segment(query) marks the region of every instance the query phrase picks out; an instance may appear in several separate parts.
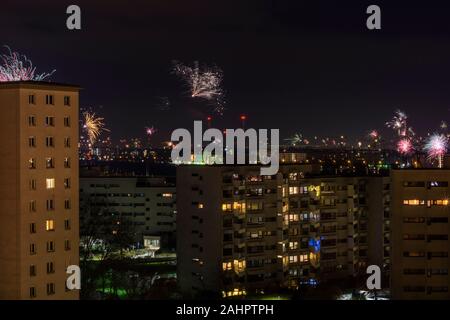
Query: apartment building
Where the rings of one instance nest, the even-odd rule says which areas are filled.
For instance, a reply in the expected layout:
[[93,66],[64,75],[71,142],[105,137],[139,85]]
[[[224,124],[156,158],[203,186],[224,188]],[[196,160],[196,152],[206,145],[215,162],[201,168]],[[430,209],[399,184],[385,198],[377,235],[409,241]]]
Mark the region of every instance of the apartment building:
[[77,145],[78,141],[79,87],[68,85],[40,82],[9,82],[0,84],[0,105],[2,112],[0,119],[0,287],[0,299],[78,299],[80,293],[66,289],[66,268],[70,265],[79,265],[78,184],[78,156]]
[[[324,281],[334,279],[365,275],[367,266],[376,264],[389,276],[390,254],[390,219],[389,215],[390,195],[390,182],[389,177],[373,176],[360,177],[342,176],[318,176],[299,180],[298,184],[300,189],[299,195],[293,197],[294,202],[289,205],[289,211],[299,200],[301,212],[309,212],[318,217],[318,223],[321,248],[320,255],[320,280]],[[383,281],[384,288],[388,286],[388,276]]]
[[[219,291],[224,297],[250,294],[282,288],[298,288],[301,284],[313,285],[320,281],[350,277],[365,271],[368,263],[389,263],[388,252],[383,251],[385,212],[389,210],[389,179],[384,177],[320,177],[317,166],[302,164],[286,164],[281,166],[278,174],[271,176],[261,176],[259,166],[203,166],[199,165],[179,166],[177,171],[178,217],[177,239],[178,277],[180,286],[184,294],[193,296],[202,291]],[[376,197],[370,197],[368,192],[381,193]],[[370,228],[369,222],[377,223],[376,228]]]
[[392,260],[391,283],[392,298],[397,299],[450,299],[450,294],[448,289],[450,284],[449,267],[449,196],[450,170],[442,169],[406,169],[391,171],[392,189],[392,200],[391,204],[392,220]]
[[139,246],[144,246],[144,238],[152,241],[154,246],[160,246],[164,249],[174,250],[175,246],[176,214],[176,191],[174,183],[163,177],[119,177],[95,176],[80,178],[80,193],[81,203],[80,212],[81,224],[85,223],[90,214],[101,212],[125,218],[134,225],[131,229],[134,233],[135,239]]

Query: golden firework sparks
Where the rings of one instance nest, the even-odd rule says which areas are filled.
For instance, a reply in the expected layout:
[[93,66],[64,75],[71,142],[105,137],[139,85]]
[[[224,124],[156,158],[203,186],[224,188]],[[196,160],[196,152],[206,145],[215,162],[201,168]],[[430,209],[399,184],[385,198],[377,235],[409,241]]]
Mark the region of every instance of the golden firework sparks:
[[110,130],[106,129],[105,126],[104,122],[104,118],[100,117],[96,117],[96,114],[94,113],[85,112],[83,115],[84,117],[84,123],[83,127],[86,131],[91,145],[95,143],[102,132],[105,131],[109,132]]

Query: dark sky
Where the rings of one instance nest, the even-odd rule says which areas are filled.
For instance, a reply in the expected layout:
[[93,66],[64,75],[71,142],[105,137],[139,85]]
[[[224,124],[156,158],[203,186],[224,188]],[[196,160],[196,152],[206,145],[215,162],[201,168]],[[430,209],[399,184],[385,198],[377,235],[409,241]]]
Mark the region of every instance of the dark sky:
[[[81,94],[82,106],[92,106],[104,116],[114,139],[143,135],[143,127],[153,125],[161,131],[155,139],[168,139],[170,130],[180,127],[191,128],[193,119],[204,119],[212,110],[202,101],[188,98],[182,83],[170,73],[172,59],[190,63],[196,60],[209,64],[215,64],[223,69],[228,110],[222,118],[215,116],[214,126],[232,128],[239,126],[239,113],[248,114],[248,127],[263,128],[280,128],[283,138],[296,132],[329,136],[344,134],[353,137],[363,136],[370,129],[382,129],[397,107],[403,109],[410,117],[412,125],[421,133],[435,130],[441,120],[449,120],[450,96],[450,4],[446,1],[396,1],[248,0],[138,0],[130,1],[2,0],[0,14],[0,44],[7,44],[15,50],[28,55],[41,72],[57,69],[52,81],[79,84],[84,88]],[[70,31],[65,28],[66,6],[76,4],[82,8],[82,31]],[[369,31],[366,27],[366,9],[369,4],[378,4],[382,10],[382,31]],[[161,111],[156,107],[158,98],[165,96],[171,101],[171,111]]]

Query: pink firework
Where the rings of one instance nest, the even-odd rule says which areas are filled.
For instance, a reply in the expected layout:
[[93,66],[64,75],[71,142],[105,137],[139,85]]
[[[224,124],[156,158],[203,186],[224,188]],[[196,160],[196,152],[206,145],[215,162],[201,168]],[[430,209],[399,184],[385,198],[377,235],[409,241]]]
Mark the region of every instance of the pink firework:
[[403,138],[405,139],[401,139],[397,144],[397,151],[402,154],[405,155],[412,153],[413,149],[412,142],[407,138]]
[[152,126],[153,127],[147,127],[145,128],[146,130],[147,137],[148,135],[149,137],[156,133],[157,129]]
[[377,131],[376,130],[372,130],[369,134],[369,136],[373,139],[375,139],[379,137],[379,135]]
[[0,82],[19,81],[41,81],[50,76],[56,71],[54,70],[49,73],[36,74],[36,69],[33,65],[31,61],[25,55],[21,55],[16,52],[14,52],[7,46],[4,47],[8,49],[8,54],[0,54]]

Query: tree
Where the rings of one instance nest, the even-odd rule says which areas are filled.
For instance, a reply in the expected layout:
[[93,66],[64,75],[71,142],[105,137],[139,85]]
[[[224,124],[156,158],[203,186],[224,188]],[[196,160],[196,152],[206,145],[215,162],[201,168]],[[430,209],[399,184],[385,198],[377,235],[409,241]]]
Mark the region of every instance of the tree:
[[89,196],[82,204],[82,218],[80,222],[80,256],[81,267],[83,271],[82,282],[82,297],[90,297],[96,290],[98,280],[101,280],[103,293],[107,284],[107,279],[113,277],[108,277],[108,273],[114,263],[114,260],[123,259],[124,250],[128,249],[133,245],[135,232],[132,221],[118,214],[113,213],[106,202],[95,202],[95,204]]

